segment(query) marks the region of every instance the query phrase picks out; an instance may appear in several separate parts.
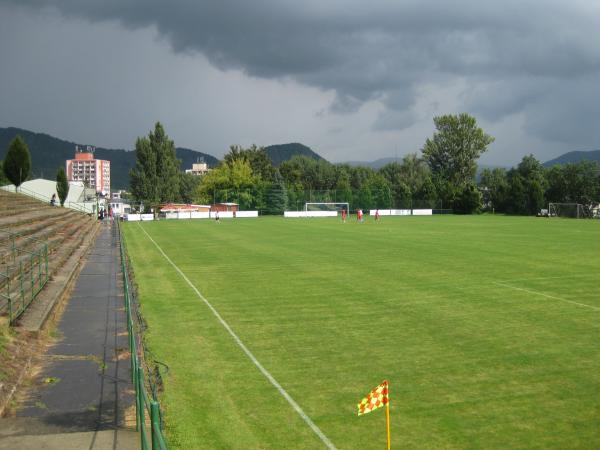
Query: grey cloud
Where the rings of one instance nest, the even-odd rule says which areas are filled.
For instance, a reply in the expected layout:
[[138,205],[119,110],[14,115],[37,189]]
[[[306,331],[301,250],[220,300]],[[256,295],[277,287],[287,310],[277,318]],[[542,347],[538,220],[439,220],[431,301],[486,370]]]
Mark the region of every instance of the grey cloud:
[[491,121],[500,120],[509,115],[517,113],[528,107],[532,107],[544,96],[551,92],[555,82],[544,78],[526,77],[515,77],[506,79],[490,80],[472,80],[470,89],[465,92],[461,96],[467,110],[484,118]]
[[413,111],[409,110],[393,111],[395,110],[386,110],[379,115],[373,125],[373,129],[379,131],[383,131],[402,130],[408,128],[416,123],[418,119],[417,115]]
[[[48,1],[42,0],[13,1],[17,5],[55,7],[66,15],[76,15],[92,21],[115,20],[129,27],[155,26],[171,43],[176,51],[198,51],[207,55],[220,68],[242,68],[254,76],[300,76],[347,64],[353,58],[362,65],[363,70],[353,75],[359,79],[368,78],[383,65],[383,70],[415,66],[415,73],[429,68],[455,73],[467,70],[483,71],[504,68],[512,70],[517,66],[526,71],[548,70],[561,75],[567,62],[597,67],[598,48],[591,42],[589,33],[598,25],[562,2],[509,1],[494,5],[473,1],[443,2],[395,2],[377,1],[368,3],[360,1],[328,2],[330,6],[321,6],[317,2],[261,1],[246,2],[233,0],[214,2],[135,0],[84,2],[77,0]],[[334,80],[323,79],[321,84],[330,89]]]
[[[576,88],[577,78],[598,76],[600,69],[600,16],[591,2],[512,0],[491,3],[472,0],[452,1],[323,1],[310,0],[305,2],[273,0],[207,2],[203,1],[115,0],[88,2],[77,0],[14,0],[10,3],[37,8],[56,8],[62,15],[79,17],[91,21],[116,21],[128,28],[155,27],[177,52],[202,53],[219,69],[239,69],[251,76],[271,79],[291,78],[305,84],[337,93],[329,111],[335,113],[356,112],[365,101],[380,100],[387,108],[373,126],[377,129],[404,128],[416,119],[412,109],[416,99],[417,87],[425,83],[462,79],[467,87],[463,99],[467,108],[494,120],[520,112],[534,114],[528,121],[528,130],[539,135],[556,130],[556,118],[544,109],[553,104],[562,105],[566,115],[576,116],[580,107],[568,99],[571,87]],[[598,93],[594,90],[581,98],[583,111],[592,95],[598,104]],[[544,85],[567,86],[561,89],[548,89]]]
[[549,87],[553,95],[539,97],[537,101],[525,106],[526,118],[525,129],[534,135],[543,136],[547,139],[577,146],[579,148],[597,148],[600,143],[600,129],[598,125],[598,117],[600,117],[600,89],[597,78],[587,77],[578,79],[572,83],[556,83]]

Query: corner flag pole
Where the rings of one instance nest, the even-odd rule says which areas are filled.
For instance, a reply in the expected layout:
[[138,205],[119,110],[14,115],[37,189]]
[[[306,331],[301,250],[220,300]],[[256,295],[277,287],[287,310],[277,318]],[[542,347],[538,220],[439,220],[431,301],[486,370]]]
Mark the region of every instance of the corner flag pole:
[[387,431],[387,450],[390,450],[391,443],[390,426],[390,411],[389,400],[386,406],[386,411]]

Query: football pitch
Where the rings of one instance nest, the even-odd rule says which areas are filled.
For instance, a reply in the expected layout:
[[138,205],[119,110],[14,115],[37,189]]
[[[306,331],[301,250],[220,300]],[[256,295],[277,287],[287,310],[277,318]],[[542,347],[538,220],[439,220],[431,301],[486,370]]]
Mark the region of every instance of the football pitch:
[[492,216],[432,216],[428,217],[385,217],[377,224],[369,216],[363,224],[332,219],[284,219],[280,217],[210,221],[172,221],[124,223],[123,230],[143,314],[147,322],[146,341],[155,359],[168,365],[161,401],[164,410],[169,448],[302,449],[324,448],[355,449],[386,448],[385,407],[357,418],[357,403],[382,381],[389,380],[392,448],[600,448],[600,221]]

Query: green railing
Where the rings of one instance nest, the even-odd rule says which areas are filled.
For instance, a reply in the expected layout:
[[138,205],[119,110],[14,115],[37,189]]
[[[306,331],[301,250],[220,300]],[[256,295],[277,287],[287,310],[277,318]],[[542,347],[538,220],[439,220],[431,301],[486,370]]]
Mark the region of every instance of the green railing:
[[[20,247],[16,245],[16,239],[22,236],[16,233],[5,230],[0,230],[8,244],[6,246],[9,251],[4,253],[4,257],[12,261],[12,266],[8,263],[3,272],[0,272],[0,285],[4,292],[0,292],[0,308],[6,308],[8,313],[9,321],[11,325],[22,315],[43,288],[49,279],[48,266],[48,246],[46,242],[31,238],[25,238]],[[21,246],[32,242],[41,244],[34,250],[27,250]],[[17,287],[11,285],[11,281],[17,282]]]
[[[138,342],[135,330],[132,311],[130,282],[127,268],[124,241],[122,237],[119,222],[116,221],[120,240],[121,262],[123,277],[125,305],[126,312],[130,352],[131,356],[132,378],[135,387],[136,409],[136,431],[140,431],[141,446],[142,450],[147,450],[150,444],[152,449],[168,450],[164,438],[161,423],[161,416],[159,403],[154,393],[151,399],[148,395],[145,383],[144,371],[140,363],[140,359],[138,353]],[[147,416],[150,421],[150,438],[148,438],[148,432],[146,422]]]

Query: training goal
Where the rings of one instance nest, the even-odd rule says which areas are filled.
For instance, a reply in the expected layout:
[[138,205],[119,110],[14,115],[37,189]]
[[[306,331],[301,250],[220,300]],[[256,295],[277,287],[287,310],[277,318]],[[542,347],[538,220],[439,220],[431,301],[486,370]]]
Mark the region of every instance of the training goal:
[[320,211],[327,212],[335,212],[336,214],[344,210],[349,214],[349,203],[345,202],[306,202],[305,205],[305,212],[316,212]]
[[592,216],[590,208],[588,206],[577,203],[549,203],[548,212],[549,217],[557,217],[580,218],[591,218]]

